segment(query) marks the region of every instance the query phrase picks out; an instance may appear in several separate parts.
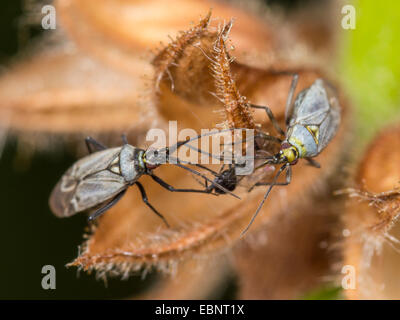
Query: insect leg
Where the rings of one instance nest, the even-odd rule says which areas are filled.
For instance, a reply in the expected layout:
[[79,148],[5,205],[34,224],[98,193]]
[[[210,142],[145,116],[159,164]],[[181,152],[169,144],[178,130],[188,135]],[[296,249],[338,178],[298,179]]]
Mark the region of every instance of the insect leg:
[[307,160],[309,165],[310,165],[317,168],[321,168],[321,166],[318,162],[313,159],[309,158],[305,158],[305,160]]
[[[198,176],[200,176],[211,183],[213,185],[219,189],[232,196],[238,199],[240,199],[240,197],[230,191],[215,181],[215,180],[213,181],[208,178],[204,175],[190,168],[185,166],[180,163],[176,163],[173,165],[175,165],[192,173]],[[188,164],[190,164],[189,162]]]
[[[216,177],[218,177],[222,171],[221,169],[219,173],[207,167],[200,164],[194,164],[194,165],[203,169],[206,170],[211,173]],[[207,190],[211,193],[214,188],[214,186],[212,183],[209,187],[208,182],[205,178],[204,180],[204,185],[202,182],[198,181],[198,182],[204,186],[206,190]],[[223,168],[224,164],[222,167]]]
[[124,145],[125,144],[129,144],[127,138],[126,134],[122,134],[121,137]]
[[279,125],[275,117],[269,107],[265,106],[260,106],[252,104],[250,104],[250,107],[256,109],[262,109],[266,111],[267,115],[269,118],[274,127],[277,131],[277,132],[283,136],[285,136],[285,132],[283,130]]
[[135,183],[139,190],[141,194],[143,202],[158,216],[161,218],[168,228],[170,227],[170,226],[164,216],[155,209],[148,201],[148,199],[144,188],[141,183],[137,182]]
[[263,132],[257,132],[255,136],[253,137],[255,138],[259,137],[264,139],[267,140],[268,140],[281,144],[283,140],[277,137],[273,136],[270,135]]
[[[286,181],[284,182],[277,182],[273,185],[279,186],[283,186],[287,185],[291,183],[292,173],[291,167],[289,166],[286,172]],[[247,191],[250,192],[252,191],[254,187],[259,186],[265,186],[270,185],[273,183],[271,182],[257,182]]]
[[294,72],[293,76],[286,103],[285,112],[285,122],[287,126],[292,116],[292,115],[294,104],[292,104],[292,102],[294,94],[298,81],[298,74]]
[[[196,166],[206,170],[210,172],[215,176],[217,176],[220,174],[215,171],[207,167],[200,164],[193,164]],[[221,174],[221,171],[220,172]]]
[[241,236],[243,236],[248,230],[254,221],[262,207],[269,195],[279,176],[285,169],[289,169],[290,168],[290,164],[285,164],[280,168],[278,172],[275,176],[272,182],[264,196],[263,200],[261,202],[258,207],[256,211],[253,215],[247,227],[242,231]]
[[150,175],[152,179],[166,189],[172,192],[184,192],[203,193],[211,193],[211,191],[207,189],[200,190],[198,189],[179,189],[175,188],[167,183],[157,176],[156,176],[152,174]]
[[125,193],[127,189],[125,189],[119,193],[110,201],[105,205],[99,209],[89,216],[88,220],[91,221],[95,219],[104,213],[116,204],[122,197]]
[[[103,150],[108,148],[93,138],[89,136],[85,138],[85,142],[89,153],[93,153],[97,148],[97,151]],[[92,148],[93,146],[94,150]]]

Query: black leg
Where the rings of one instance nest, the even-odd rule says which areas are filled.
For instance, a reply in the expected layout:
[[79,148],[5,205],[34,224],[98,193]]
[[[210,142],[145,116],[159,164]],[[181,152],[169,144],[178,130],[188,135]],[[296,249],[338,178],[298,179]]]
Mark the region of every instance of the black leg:
[[293,76],[286,103],[285,112],[285,124],[288,125],[292,115],[294,104],[292,103],[295,90],[297,86],[298,79],[298,75],[296,72]]
[[[107,149],[108,148],[93,138],[89,136],[85,138],[85,142],[89,153],[92,153],[96,151],[99,151]],[[93,147],[94,149],[91,148]]]
[[207,167],[200,164],[193,164],[196,166],[203,169],[208,171],[214,175],[214,176],[218,176],[220,174],[215,171]]
[[[223,163],[219,171],[219,175],[220,174],[223,172],[225,167],[225,163]],[[229,169],[232,169],[232,164],[229,164]]]
[[108,210],[112,207],[122,198],[125,193],[127,189],[125,189],[119,193],[110,201],[105,205],[97,210],[92,214],[89,216],[88,220],[91,221],[97,218]]
[[[286,174],[286,181],[284,182],[275,182],[274,185],[277,186],[283,186],[287,185],[291,183],[292,173],[292,172],[290,165],[287,169]],[[247,191],[250,192],[252,191],[254,187],[261,186],[265,186],[272,185],[272,182],[257,182]]]
[[263,139],[272,141],[277,143],[280,144],[284,141],[278,137],[272,136],[263,132],[257,132],[254,138],[256,138],[258,137]]
[[262,109],[266,111],[267,115],[269,118],[274,127],[277,131],[277,132],[283,136],[285,136],[285,132],[283,130],[279,125],[275,117],[269,107],[265,106],[261,106],[250,104],[250,107],[253,108],[258,109]]
[[307,160],[309,165],[317,168],[321,168],[321,165],[316,161],[310,158],[305,158],[305,160]]
[[[196,166],[208,171],[214,175],[216,177],[218,177],[219,173],[207,167],[200,164],[193,164]],[[204,185],[201,181],[197,181],[202,185],[203,185],[208,192],[211,193],[214,188],[214,186],[213,184],[209,186],[208,183],[208,182],[205,178],[204,181]],[[195,179],[197,180],[196,177]],[[221,171],[220,172],[221,174]]]
[[262,207],[269,195],[274,185],[276,185],[276,181],[277,181],[280,175],[285,169],[289,170],[291,169],[289,164],[285,164],[279,169],[267,191],[264,196],[256,211],[253,215],[247,227],[242,231],[241,236],[243,236],[248,230],[254,221]]
[[196,189],[178,189],[173,187],[167,183],[157,176],[156,176],[152,174],[150,175],[152,179],[166,189],[172,192],[183,192],[202,193],[211,193],[211,191],[207,189],[202,190]]
[[[207,170],[213,174],[216,178],[212,184],[208,186],[208,182],[209,181],[205,180],[205,184],[202,185],[205,186],[205,190],[209,193],[216,195],[222,194],[225,192],[219,192],[216,190],[221,190],[216,187],[214,183],[217,182],[224,185],[224,181],[222,177],[224,173],[229,171],[229,172],[234,170],[234,166],[231,164],[229,164],[229,169],[225,169],[225,165],[227,164],[223,164],[220,168],[218,173],[204,166],[197,164],[195,164],[195,165]],[[215,193],[212,192],[215,191]]]
[[[214,181],[209,179],[208,177],[190,168],[185,166],[180,163],[176,163],[173,165],[175,165],[192,173],[203,178],[207,181],[209,182],[215,187],[223,191],[224,193],[229,194],[234,197],[238,199],[240,199],[240,197],[236,195],[218,183],[214,180]],[[189,162],[188,164],[190,164]],[[197,190],[196,192],[198,192]]]
[[163,215],[156,210],[148,201],[148,199],[144,188],[141,183],[137,182],[135,183],[139,190],[141,194],[143,202],[158,216],[161,218],[168,228],[170,227],[170,226]]

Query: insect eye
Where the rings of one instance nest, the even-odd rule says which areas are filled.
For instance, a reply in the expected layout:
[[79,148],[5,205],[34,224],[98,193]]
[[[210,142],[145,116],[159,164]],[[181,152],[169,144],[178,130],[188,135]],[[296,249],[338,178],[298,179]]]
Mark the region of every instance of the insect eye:
[[291,150],[295,159],[299,158],[298,157],[298,152],[296,148],[291,148]]
[[291,147],[290,148],[284,149],[282,151],[283,154],[286,158],[289,163],[291,163],[297,160],[298,156],[298,153],[296,149],[297,148]]

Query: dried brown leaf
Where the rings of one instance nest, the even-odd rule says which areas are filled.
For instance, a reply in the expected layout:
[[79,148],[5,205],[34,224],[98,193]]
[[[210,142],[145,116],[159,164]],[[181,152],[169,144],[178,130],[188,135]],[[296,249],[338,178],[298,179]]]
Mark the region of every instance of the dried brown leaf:
[[[198,21],[200,15],[204,15],[212,8],[214,16],[223,21],[235,16],[238,20],[238,26],[232,36],[241,48],[241,55],[245,56],[248,51],[267,52],[271,50],[270,33],[268,28],[262,28],[263,24],[261,19],[236,8],[226,3],[217,1],[179,0],[166,1],[160,0],[143,1],[135,0],[126,1],[118,0],[114,1],[100,0],[95,2],[88,0],[78,1],[74,0],[66,1],[60,0],[56,1],[57,9],[60,13],[62,22],[68,33],[81,47],[117,66],[123,67],[124,70],[131,70],[129,61],[132,56],[147,56],[149,50],[156,50],[159,46],[160,41],[169,42],[168,36],[175,38],[178,33],[186,29],[191,22]],[[254,41],[261,38],[266,41]],[[213,22],[214,26],[219,22]]]
[[151,98],[151,91],[140,75],[148,69],[146,65],[136,61],[137,71],[136,77],[116,72],[111,68],[94,60],[78,51],[66,52],[54,51],[50,53],[38,55],[29,61],[17,64],[0,79],[0,112],[9,116],[9,126],[16,131],[35,131],[53,133],[66,133],[81,132],[84,127],[87,132],[102,132],[125,131],[130,129],[134,126],[143,130],[152,126],[157,118],[157,111]]
[[170,72],[169,69],[171,66],[176,65],[177,60],[180,58],[185,48],[202,38],[204,34],[208,33],[207,29],[210,22],[211,16],[211,9],[205,18],[201,19],[199,23],[190,29],[181,33],[176,39],[172,41],[156,55],[152,62],[152,63],[156,70],[155,85],[157,91],[159,90],[160,80],[167,75],[169,76],[171,83],[173,92],[174,81]]

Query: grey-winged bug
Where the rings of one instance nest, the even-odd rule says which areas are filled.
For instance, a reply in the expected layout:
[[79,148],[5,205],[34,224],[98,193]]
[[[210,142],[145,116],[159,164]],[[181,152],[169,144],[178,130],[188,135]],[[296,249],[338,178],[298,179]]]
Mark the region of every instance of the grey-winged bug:
[[[128,143],[125,136],[123,136],[123,146],[112,148],[108,148],[90,137],[86,138],[86,143],[90,154],[74,163],[62,177],[52,191],[49,201],[50,208],[57,217],[68,217],[85,210],[96,209],[89,217],[89,220],[93,220],[108,210],[120,200],[130,186],[136,185],[140,191],[143,202],[169,226],[163,215],[154,208],[149,202],[144,187],[138,180],[144,175],[148,175],[156,182],[169,191],[176,192],[211,193],[207,190],[187,189],[178,189],[173,187],[154,174],[153,170],[165,163],[172,149],[176,149],[194,139],[180,142],[170,148],[152,149],[145,150],[133,146]],[[203,178],[217,188],[236,197],[227,189],[198,172],[181,164],[177,158],[178,162],[174,164]]]
[[[301,91],[297,96],[293,104],[292,101],[295,89],[297,85],[298,75],[294,73],[286,104],[285,116],[286,132],[281,129],[271,110],[265,106],[250,105],[254,108],[265,110],[274,127],[283,139],[263,133],[260,134],[265,138],[280,143],[280,151],[276,154],[270,157],[266,157],[264,162],[259,166],[256,169],[269,164],[282,164],[277,173],[271,182],[258,182],[252,187],[269,185],[269,187],[256,211],[248,225],[242,233],[242,235],[247,231],[255,219],[267,198],[273,186],[278,185],[288,185],[291,181],[292,174],[291,167],[297,163],[299,159],[304,159],[308,161],[310,165],[318,168],[321,166],[315,161],[312,158],[318,155],[325,148],[335,135],[338,129],[340,122],[340,106],[334,88],[328,83],[322,79],[318,79],[309,87]],[[279,175],[286,170],[286,181],[282,183],[277,183]]]

